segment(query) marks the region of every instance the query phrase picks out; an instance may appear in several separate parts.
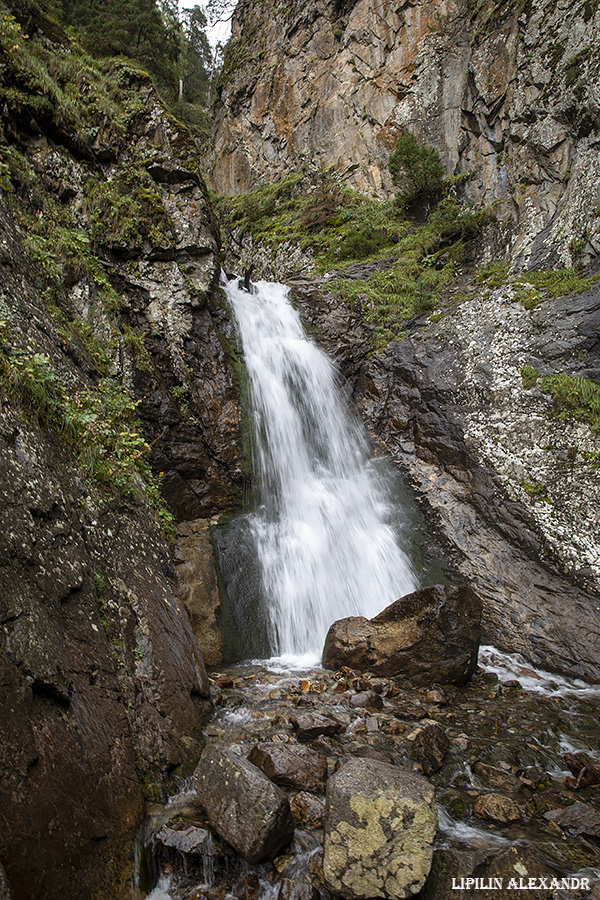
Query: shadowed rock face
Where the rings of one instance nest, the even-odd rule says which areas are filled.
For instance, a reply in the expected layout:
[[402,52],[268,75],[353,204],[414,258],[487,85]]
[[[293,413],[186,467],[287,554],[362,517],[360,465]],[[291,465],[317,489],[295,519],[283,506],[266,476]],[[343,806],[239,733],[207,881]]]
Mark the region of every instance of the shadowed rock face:
[[[173,595],[171,554],[143,491],[126,501],[86,482],[76,464],[76,449],[37,418],[35,404],[24,408],[2,387],[0,427],[0,852],[14,900],[124,900],[131,896],[134,837],[144,813],[144,796],[157,796],[175,774],[190,772],[202,747],[202,726],[211,708],[206,671],[184,608]],[[27,213],[28,195],[0,196],[0,319],[9,327],[11,346],[45,355],[70,396],[89,390],[106,373],[119,380],[136,400],[155,469],[162,472],[166,497],[177,516],[204,517],[235,502],[239,475],[238,392],[226,348],[227,319],[214,288],[218,274],[218,239],[199,172],[181,150],[187,135],[166,113],[147,79],[130,72],[131,88],[143,101],[143,113],[129,121],[125,143],[106,148],[80,146],[71,154],[72,134],[32,132],[25,121],[8,117],[5,131],[29,160],[42,196],[77,215],[77,235],[91,229],[83,187],[90,177],[105,186],[130,165],[132,154],[150,174],[170,222],[161,241],[108,240],[97,251],[123,303],[119,312],[104,307],[93,277],[72,273],[57,313],[45,299],[43,274],[28,255],[13,207],[21,201]],[[63,326],[72,321],[84,325],[86,334],[106,348],[106,370],[99,372],[92,352]]]
[[590,6],[566,7],[551,0],[521,9],[482,4],[476,11],[463,0],[396,5],[387,0],[287,2],[276,0],[267,4],[239,2],[233,24],[233,36],[218,97],[214,148],[209,161],[210,176],[219,192],[236,193],[279,178],[308,160],[345,173],[349,183],[363,192],[387,197],[391,186],[386,160],[402,130],[409,130],[439,151],[448,174],[472,172],[466,191],[475,203],[500,201],[496,214],[509,227],[503,239],[520,265],[571,265],[570,242],[582,239],[583,259],[595,256],[599,248],[592,213],[598,202],[599,163],[595,149],[600,121],[597,99],[598,77],[590,50],[598,41],[600,14]]

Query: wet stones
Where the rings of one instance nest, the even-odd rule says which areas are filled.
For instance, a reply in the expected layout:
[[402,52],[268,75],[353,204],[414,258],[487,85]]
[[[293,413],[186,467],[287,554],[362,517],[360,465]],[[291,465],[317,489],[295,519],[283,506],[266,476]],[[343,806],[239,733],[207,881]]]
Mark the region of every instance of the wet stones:
[[285,744],[265,742],[257,745],[253,748],[248,758],[257,767],[272,781],[276,784],[290,787],[309,792],[324,793],[327,774],[327,757],[308,747],[296,744]]
[[439,725],[432,723],[421,728],[415,737],[412,748],[412,756],[420,763],[425,774],[430,774],[439,770],[450,745],[449,740],[445,732]]
[[290,803],[291,810],[295,823],[306,828],[322,828],[324,824],[325,810],[325,804],[311,793],[301,791],[293,797]]
[[437,819],[432,786],[420,776],[388,764],[369,759],[353,759],[341,767],[328,781],[323,868],[325,883],[330,890],[352,900],[375,897],[402,900],[415,894],[422,888],[430,869]]
[[179,851],[181,853],[207,854],[207,851],[212,842],[211,834],[207,829],[192,825],[188,825],[181,828],[173,828],[168,825],[164,825],[156,835],[156,840],[165,847]]
[[474,806],[474,814],[479,818],[489,820],[501,824],[508,824],[520,820],[522,817],[521,809],[518,803],[514,799],[498,793],[490,793],[485,795],[480,795],[476,800]]
[[232,750],[216,745],[208,745],[204,750],[194,776],[194,784],[199,801],[205,810],[211,827],[251,864],[257,864],[275,856],[277,852],[287,845],[293,836],[294,824],[287,798],[256,766],[235,754]]
[[379,694],[372,690],[367,690],[354,694],[350,699],[350,706],[355,708],[380,709],[383,707],[383,700]]
[[598,811],[588,804],[577,802],[564,809],[554,810],[545,813],[545,818],[549,821],[555,823],[564,831],[577,835],[584,835],[595,838],[600,838],[600,815]]
[[303,713],[290,716],[289,721],[296,733],[298,740],[303,741],[310,741],[320,736],[332,736],[342,730],[343,726],[338,720],[331,716],[326,716],[315,713]]
[[479,642],[482,601],[469,586],[436,585],[415,592],[394,602],[375,618],[351,617],[333,622],[326,640],[323,663],[328,669],[346,666],[384,676],[404,675],[421,684],[464,684],[470,679],[476,667]]
[[596,784],[600,784],[600,765],[586,754],[581,752],[573,754],[569,753],[564,754],[564,759],[568,767],[575,777],[566,779],[566,786],[575,790]]

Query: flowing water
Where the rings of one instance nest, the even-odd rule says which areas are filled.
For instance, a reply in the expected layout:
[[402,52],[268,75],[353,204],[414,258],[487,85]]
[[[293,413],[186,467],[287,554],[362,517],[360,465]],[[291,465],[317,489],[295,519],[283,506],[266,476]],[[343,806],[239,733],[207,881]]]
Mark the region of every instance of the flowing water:
[[365,433],[349,413],[342,398],[337,371],[327,357],[307,335],[283,285],[260,282],[246,291],[238,281],[224,285],[234,314],[247,372],[253,449],[253,462],[258,484],[258,504],[246,521],[258,562],[264,620],[270,654],[306,664],[318,660],[328,628],[334,620],[351,615],[373,616],[394,600],[416,589],[416,579],[393,523],[394,507],[379,461],[372,459]]

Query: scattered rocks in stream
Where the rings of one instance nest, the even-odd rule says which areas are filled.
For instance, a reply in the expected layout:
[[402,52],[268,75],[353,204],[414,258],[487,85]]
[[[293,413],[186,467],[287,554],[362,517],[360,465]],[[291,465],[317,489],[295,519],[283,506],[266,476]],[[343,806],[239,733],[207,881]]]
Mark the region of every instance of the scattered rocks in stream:
[[414,592],[394,602],[375,617],[369,620],[363,617],[350,617],[336,621],[331,625],[326,640],[323,663],[328,668],[338,669],[341,665],[382,675],[393,676],[402,674],[420,684],[465,684],[475,671],[479,642],[482,601],[469,586],[434,585]]
[[[211,677],[215,714],[205,729],[207,740],[199,772],[208,759],[227,759],[217,778],[208,766],[198,794],[207,813],[190,810],[173,821],[162,818],[154,830],[170,882],[167,894],[174,900],[309,900],[369,897],[407,897],[420,890],[419,900],[468,900],[473,890],[453,888],[452,878],[502,878],[505,889],[511,878],[558,878],[553,888],[536,890],[536,896],[557,900],[600,899],[600,786],[576,774],[600,764],[600,724],[597,691],[537,677],[538,693],[525,690],[516,679],[499,681],[497,675],[479,670],[466,686],[410,683],[405,677],[382,676],[345,666],[337,671],[283,672],[252,665],[221,669]],[[438,806],[438,829],[429,849],[430,875],[417,876],[411,886],[398,887],[401,867],[392,876],[380,856],[407,837],[402,828],[394,837],[393,818],[400,818],[392,785],[396,781],[425,785]],[[255,843],[263,816],[245,784],[247,770],[258,780],[261,797],[272,792],[289,804],[287,842],[295,825],[291,846],[270,849],[252,869],[223,823],[231,820]],[[202,828],[213,831],[214,848],[185,849]],[[586,877],[590,888],[560,893],[561,877]],[[353,697],[372,691],[383,701],[380,709],[354,704]],[[477,890],[477,900],[523,896],[517,891]],[[351,775],[362,793],[351,802],[342,786]],[[383,780],[370,779],[374,771],[386,773]],[[589,893],[597,881],[599,896]]]
[[432,785],[423,777],[395,766],[369,759],[355,759],[347,762],[328,780],[323,865],[325,883],[330,890],[352,900],[366,900],[373,897],[384,897],[390,900],[401,900],[419,892],[430,870],[437,824],[437,816],[434,801],[435,794]]

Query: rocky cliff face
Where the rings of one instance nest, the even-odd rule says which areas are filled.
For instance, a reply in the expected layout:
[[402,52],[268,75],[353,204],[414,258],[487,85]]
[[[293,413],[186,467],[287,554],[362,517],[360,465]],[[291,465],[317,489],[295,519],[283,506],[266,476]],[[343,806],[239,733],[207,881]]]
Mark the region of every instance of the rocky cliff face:
[[[15,5],[16,20],[1,6],[3,128],[0,137],[0,406],[0,668],[2,729],[0,739],[0,855],[15,900],[86,897],[113,900],[131,897],[134,837],[144,813],[144,797],[154,796],[196,763],[202,744],[202,726],[211,708],[206,670],[183,605],[174,595],[171,552],[159,528],[173,529],[156,480],[177,519],[204,519],[236,502],[241,476],[238,435],[239,393],[227,335],[229,327],[218,291],[218,239],[192,140],[166,111],[144,73],[91,61],[33,4]],[[69,104],[61,89],[70,83]]]
[[211,180],[220,192],[236,193],[281,176],[309,160],[344,173],[349,184],[366,193],[389,197],[391,184],[386,161],[400,134],[407,129],[439,151],[448,174],[473,173],[466,190],[474,204],[494,204],[501,229],[500,247],[519,267],[571,265],[573,258],[586,262],[597,255],[598,160],[600,75],[595,52],[600,20],[594,4],[484,2],[477,5],[460,1],[391,4],[388,0],[317,0],[313,3],[243,1],[238,4],[218,102],[214,147],[210,161]]

